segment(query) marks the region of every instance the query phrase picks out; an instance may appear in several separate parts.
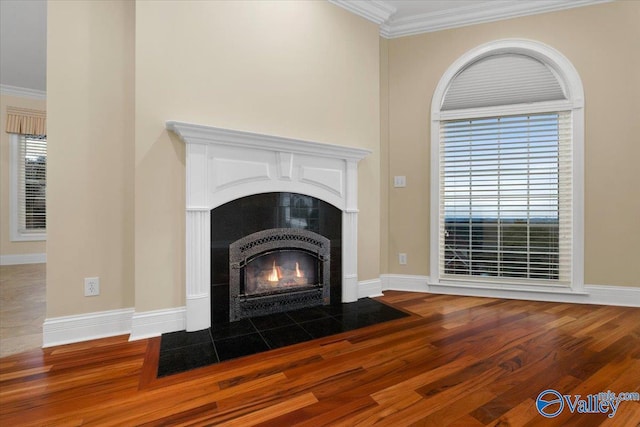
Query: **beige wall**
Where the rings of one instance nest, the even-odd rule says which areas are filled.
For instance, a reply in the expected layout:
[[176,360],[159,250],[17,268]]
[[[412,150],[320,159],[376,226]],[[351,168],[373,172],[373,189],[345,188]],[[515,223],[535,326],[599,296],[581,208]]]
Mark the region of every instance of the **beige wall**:
[[[127,1],[55,1],[48,4],[47,80],[48,140],[48,214],[47,269],[47,317],[52,317],[122,308],[133,306],[133,191],[134,185],[133,164],[134,148],[133,47],[134,4]],[[83,297],[83,278],[100,276],[101,294],[95,297]]]
[[[184,145],[165,131],[165,121],[172,119],[372,149],[373,154],[360,164],[360,280],[379,277],[380,237],[379,124],[380,120],[378,27],[326,2],[185,2],[55,1],[49,5],[48,27],[49,193],[49,216],[47,316],[52,317],[135,306],[138,312],[184,305]],[[83,277],[100,276],[101,296],[89,298],[83,296]]]
[[[640,156],[640,75],[637,71],[640,67],[640,2],[621,1],[557,12],[389,40],[389,115],[390,175],[407,175],[408,185],[405,189],[390,189],[389,267],[392,273],[429,275],[429,169],[430,103],[435,88],[441,76],[458,57],[480,44],[503,38],[524,38],[540,41],[557,49],[571,61],[582,78],[585,94],[585,283],[640,287],[640,265],[638,261],[640,234],[640,193],[638,175],[638,160]],[[399,251],[408,252],[409,265],[398,266],[397,255]]]
[[10,134],[5,132],[6,126],[7,106],[41,110],[46,110],[46,101],[42,100],[5,95],[3,93],[0,97],[0,255],[5,256],[10,255],[41,254],[45,253],[45,241],[25,242],[12,242],[10,238],[10,224],[9,219],[10,205],[9,201],[10,197],[10,166]]
[[[138,312],[184,305],[184,145],[165,130],[165,120],[176,120],[372,149],[373,154],[360,163],[359,280],[377,279],[380,273],[429,274],[429,107],[433,91],[442,73],[456,58],[481,43],[506,37],[532,38],[557,48],[573,62],[583,79],[586,96],[586,282],[596,284],[637,285],[640,272],[632,256],[637,255],[640,204],[635,167],[639,157],[640,89],[635,71],[640,65],[637,53],[639,3],[619,2],[391,40],[379,40],[378,26],[324,1],[268,2],[58,1],[49,3],[48,39],[49,213],[47,316],[52,317],[135,306]],[[100,276],[102,295],[91,298],[83,297],[83,277]],[[408,188],[394,189],[390,184],[393,175],[407,175]],[[397,252],[408,252],[409,264],[401,268],[397,262]]]
[[139,1],[136,7],[136,29],[135,220],[135,305],[138,312],[184,305],[184,264],[185,248],[184,144],[164,129],[168,119],[371,149],[373,154],[360,163],[359,224],[359,280],[374,279],[379,276],[380,241],[379,60],[378,26],[324,1],[269,2],[199,1],[187,2]]

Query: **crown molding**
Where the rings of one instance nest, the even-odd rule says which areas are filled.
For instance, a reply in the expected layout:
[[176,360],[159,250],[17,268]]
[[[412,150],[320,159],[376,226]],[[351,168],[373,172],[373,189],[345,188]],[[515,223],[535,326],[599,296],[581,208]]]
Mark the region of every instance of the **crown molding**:
[[526,1],[503,0],[481,1],[469,6],[456,7],[445,10],[400,18],[392,17],[398,11],[391,2],[383,0],[328,0],[330,2],[379,25],[381,36],[388,39],[455,28],[465,26],[544,13],[614,1],[615,0],[548,0]]
[[395,20],[391,20],[381,25],[381,35],[387,38],[393,38],[454,28],[464,26],[490,22],[555,11],[613,1],[614,0],[541,0],[534,2],[520,2],[506,1],[484,2],[464,7],[459,7],[433,13],[429,13]]
[[396,12],[396,8],[387,2],[380,0],[327,0],[330,2],[366,19],[379,25],[385,23]]
[[8,85],[0,84],[0,94],[9,96],[13,96],[25,98],[29,98],[42,100],[46,99],[46,92],[44,91],[26,88]]

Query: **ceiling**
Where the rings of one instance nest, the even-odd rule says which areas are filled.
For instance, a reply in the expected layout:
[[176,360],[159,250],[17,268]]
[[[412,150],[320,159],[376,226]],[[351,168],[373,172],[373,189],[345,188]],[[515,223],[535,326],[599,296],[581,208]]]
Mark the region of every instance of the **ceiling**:
[[[613,0],[349,0],[327,0],[333,3],[380,25],[380,33],[383,37],[391,38],[499,20],[604,2]],[[0,87],[3,93],[18,94],[44,97],[46,89],[46,27],[47,5],[46,0],[0,0]]]
[[0,83],[4,92],[8,92],[5,86],[27,89],[38,92],[44,92],[46,88],[46,37],[47,15],[46,0],[0,0]]

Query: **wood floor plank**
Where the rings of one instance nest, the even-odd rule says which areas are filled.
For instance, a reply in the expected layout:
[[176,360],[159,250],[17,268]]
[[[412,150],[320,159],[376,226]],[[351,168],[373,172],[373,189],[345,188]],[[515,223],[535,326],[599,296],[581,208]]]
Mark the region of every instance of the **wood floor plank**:
[[535,399],[544,389],[555,389],[562,393],[584,395],[604,391],[631,392],[640,390],[640,309],[453,296],[390,291],[378,300],[409,313],[409,317],[157,379],[160,338],[129,342],[127,335],[45,349],[32,350],[0,359],[0,426],[132,425],[155,426],[239,425],[280,426],[284,425],[321,426],[389,425],[394,426],[521,426],[525,425],[640,426],[640,402],[622,402],[613,420],[604,414],[577,414],[566,410],[553,420],[542,417],[535,408]]

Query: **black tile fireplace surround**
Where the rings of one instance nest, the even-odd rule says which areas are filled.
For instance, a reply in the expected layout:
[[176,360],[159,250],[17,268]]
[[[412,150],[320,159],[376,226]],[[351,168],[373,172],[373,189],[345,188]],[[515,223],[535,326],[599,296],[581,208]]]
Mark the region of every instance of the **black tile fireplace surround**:
[[329,239],[331,248],[330,255],[330,304],[340,304],[342,300],[342,210],[311,196],[285,192],[263,193],[240,198],[211,210],[211,310],[212,324],[220,324],[230,320],[229,302],[230,298],[229,285],[230,281],[229,258],[229,246],[239,239],[251,234],[270,229],[286,228],[306,230],[316,233]]

